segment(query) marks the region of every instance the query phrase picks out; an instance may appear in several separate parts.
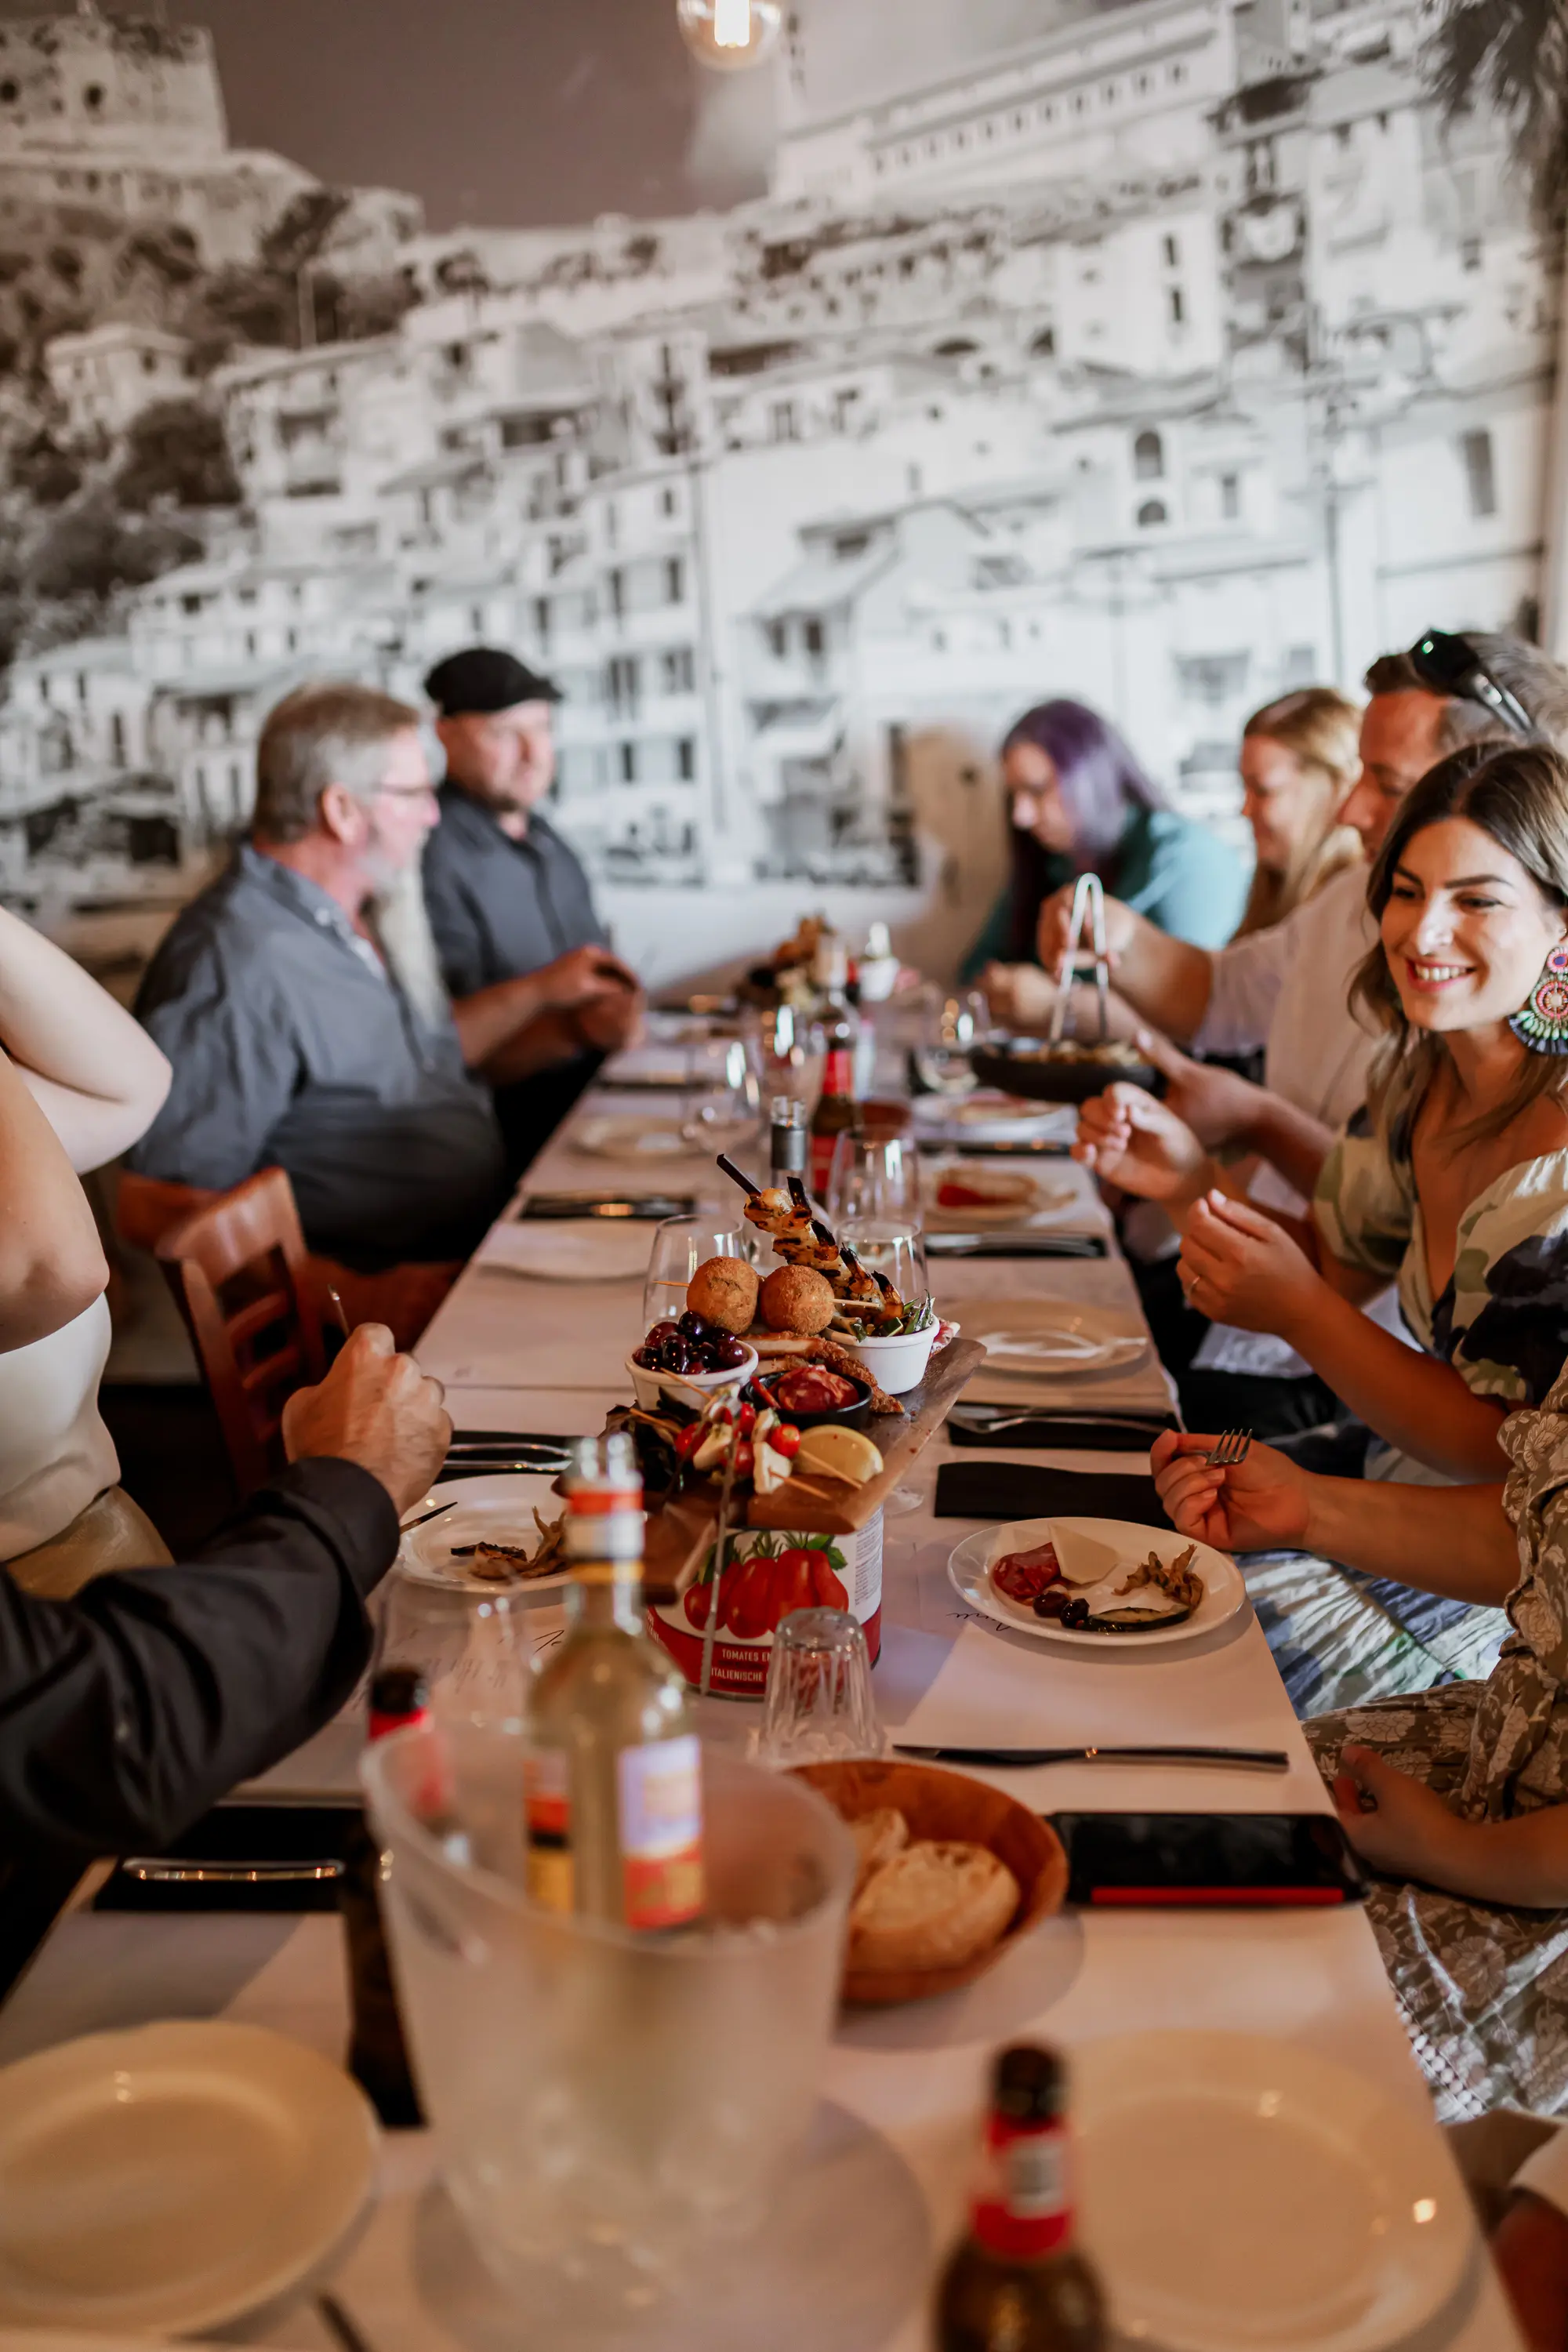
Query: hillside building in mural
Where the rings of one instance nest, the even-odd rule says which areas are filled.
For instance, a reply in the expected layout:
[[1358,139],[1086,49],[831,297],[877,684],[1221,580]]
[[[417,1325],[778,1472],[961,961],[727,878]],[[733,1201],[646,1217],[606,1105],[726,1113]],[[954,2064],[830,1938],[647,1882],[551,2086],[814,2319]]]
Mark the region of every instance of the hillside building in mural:
[[[1291,684],[1354,680],[1370,656],[1432,625],[1532,625],[1556,296],[1500,124],[1479,114],[1446,126],[1423,85],[1421,0],[1127,0],[1061,19],[1026,46],[845,114],[820,109],[797,41],[771,195],[719,216],[428,236],[412,202],[370,191],[330,259],[340,279],[397,264],[404,300],[379,331],[320,341],[306,269],[298,348],[237,349],[199,380],[226,432],[242,503],[197,519],[205,555],[121,594],[91,636],[20,654],[0,709],[0,890],[34,908],[184,890],[247,813],[254,736],[268,703],[306,674],[346,671],[409,692],[436,656],[479,637],[512,645],[562,683],[559,819],[604,877],[632,885],[724,887],[769,876],[889,888],[940,871],[950,892],[984,896],[1002,853],[991,747],[1025,703],[1067,690],[1114,712],[1154,772],[1204,810],[1234,806],[1234,742],[1247,709]],[[276,160],[229,152],[205,37],[88,14],[5,27],[0,45],[0,206],[63,171],[116,175],[113,204],[149,203],[155,146],[178,220],[217,256],[267,233],[219,190],[261,186]],[[178,339],[107,317],[49,345],[47,368],[62,434],[117,436],[191,363]],[[300,191],[276,182],[271,225]]]

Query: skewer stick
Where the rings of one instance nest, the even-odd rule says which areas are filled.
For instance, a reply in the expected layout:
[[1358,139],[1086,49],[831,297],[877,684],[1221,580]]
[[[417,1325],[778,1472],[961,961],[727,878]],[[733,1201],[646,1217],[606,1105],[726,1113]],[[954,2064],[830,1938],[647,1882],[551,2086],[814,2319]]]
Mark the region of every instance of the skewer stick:
[[717,1155],[717,1166],[754,1200],[759,1197],[761,1189],[754,1181],[748,1177],[725,1155]]

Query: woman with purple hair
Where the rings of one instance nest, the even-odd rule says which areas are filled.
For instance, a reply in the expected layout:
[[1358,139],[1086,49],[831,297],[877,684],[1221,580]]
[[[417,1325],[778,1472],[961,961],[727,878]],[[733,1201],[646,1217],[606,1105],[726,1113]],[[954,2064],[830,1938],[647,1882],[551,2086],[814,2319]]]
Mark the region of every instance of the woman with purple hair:
[[1247,867],[1237,852],[1205,825],[1175,813],[1114,727],[1085,705],[1058,698],[1032,708],[1013,727],[1002,745],[1001,762],[1011,807],[1013,874],[963,969],[970,979],[992,963],[1033,964],[1038,912],[1045,898],[1086,870],[1098,872],[1110,893],[1171,934],[1203,947],[1218,947],[1230,939],[1242,916],[1248,886]]

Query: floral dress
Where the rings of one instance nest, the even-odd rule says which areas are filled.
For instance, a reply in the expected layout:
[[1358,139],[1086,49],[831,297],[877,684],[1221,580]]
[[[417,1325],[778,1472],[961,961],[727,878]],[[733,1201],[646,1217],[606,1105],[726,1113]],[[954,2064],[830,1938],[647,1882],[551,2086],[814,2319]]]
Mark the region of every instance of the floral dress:
[[[1521,1577],[1505,1606],[1510,1631],[1491,1676],[1315,1718],[1304,1727],[1324,1779],[1332,1781],[1344,1744],[1359,1741],[1436,1790],[1467,1821],[1497,1821],[1568,1800],[1568,1367],[1538,1410],[1520,1412],[1505,1422],[1500,1441],[1510,1463],[1503,1505],[1517,1535]],[[1550,2115],[1568,2114],[1568,1907],[1550,1913],[1475,1902],[1397,1880],[1376,1879],[1367,1909],[1392,1985],[1442,2119],[1458,2121],[1506,2103]]]
[[1352,1118],[1323,1164],[1311,1212],[1324,1247],[1342,1264],[1397,1283],[1401,1310],[1411,1334],[1426,1351],[1451,1364],[1473,1391],[1510,1407],[1540,1405],[1568,1356],[1568,1150],[1522,1161],[1503,1171],[1477,1195],[1458,1220],[1454,1272],[1439,1297],[1433,1297],[1422,1213],[1409,1156],[1389,1150],[1375,1135],[1364,1108]]
[[[1323,1164],[1312,1213],[1325,1248],[1342,1263],[1397,1284],[1403,1320],[1420,1346],[1452,1365],[1474,1391],[1510,1408],[1539,1406],[1568,1356],[1568,1151],[1544,1155],[1507,1169],[1470,1202],[1459,1222],[1453,1276],[1439,1297],[1432,1295],[1422,1213],[1408,1158],[1387,1151],[1363,1110],[1352,1118]],[[1502,1612],[1435,1596],[1294,1552],[1256,1556],[1242,1561],[1250,1596],[1297,1712],[1305,1715],[1428,1688],[1443,1679],[1476,1680],[1489,1674],[1507,1627]],[[1364,1464],[1368,1476],[1430,1482],[1433,1473],[1381,1444]]]

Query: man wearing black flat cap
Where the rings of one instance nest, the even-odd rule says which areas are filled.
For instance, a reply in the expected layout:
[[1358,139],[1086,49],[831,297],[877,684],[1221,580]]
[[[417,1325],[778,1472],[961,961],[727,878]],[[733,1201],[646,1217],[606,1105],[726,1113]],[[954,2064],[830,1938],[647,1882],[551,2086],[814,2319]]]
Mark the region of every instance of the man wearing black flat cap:
[[[554,685],[504,650],[473,646],[444,658],[425,679],[446,761],[439,825],[426,846],[423,874],[430,921],[468,1064],[491,1080],[512,1173],[525,1168],[592,1076],[604,1055],[634,1041],[640,1029],[644,1003],[634,974],[610,955],[584,869],[574,853],[541,812],[556,771],[551,714],[560,694]],[[563,1036],[563,1059],[547,1070],[537,1066],[537,1038],[518,1067],[508,1051],[517,1029],[511,997],[523,980],[543,993]]]

